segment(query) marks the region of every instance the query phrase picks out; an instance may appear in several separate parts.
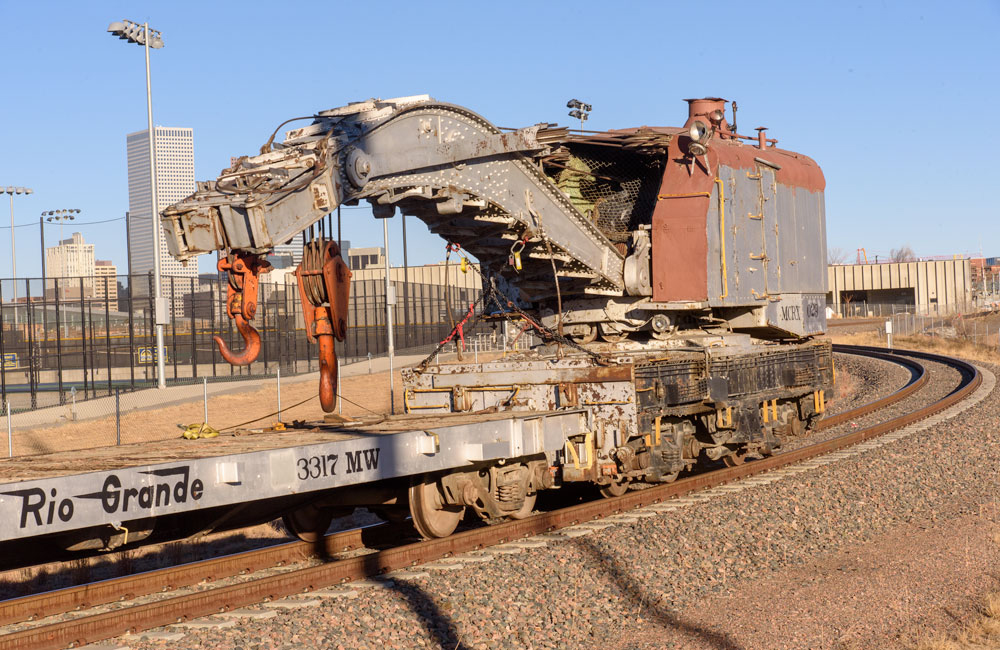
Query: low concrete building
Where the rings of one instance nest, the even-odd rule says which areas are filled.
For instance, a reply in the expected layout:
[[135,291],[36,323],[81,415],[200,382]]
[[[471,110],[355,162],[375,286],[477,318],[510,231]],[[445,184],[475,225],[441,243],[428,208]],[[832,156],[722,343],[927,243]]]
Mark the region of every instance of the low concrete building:
[[854,316],[883,315],[884,308],[875,306],[889,306],[890,314],[893,307],[917,313],[942,314],[968,310],[974,307],[971,267],[970,259],[951,259],[893,263],[834,265],[828,266],[828,285],[827,302],[837,314]]

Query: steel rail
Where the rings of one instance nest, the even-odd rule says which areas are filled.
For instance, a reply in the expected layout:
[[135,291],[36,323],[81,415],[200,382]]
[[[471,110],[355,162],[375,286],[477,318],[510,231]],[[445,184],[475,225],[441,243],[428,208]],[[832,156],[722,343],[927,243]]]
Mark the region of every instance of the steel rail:
[[892,362],[907,367],[912,373],[911,381],[899,390],[889,395],[844,412],[825,417],[816,424],[814,430],[824,430],[854,419],[874,412],[889,405],[902,400],[924,387],[929,381],[925,367],[921,364],[906,357],[878,348],[864,346],[842,345],[835,345],[833,350],[843,353],[861,355]]
[[385,523],[333,533],[324,537],[322,550],[316,544],[299,541],[278,544],[271,546],[95,582],[84,585],[55,590],[11,600],[0,601],[0,625],[36,620],[45,617],[119,601],[158,592],[165,592],[211,580],[216,580],[322,556],[327,556],[346,551],[389,543],[398,531],[398,525]]
[[[631,510],[789,465],[860,443],[937,413],[964,399],[980,386],[982,379],[977,369],[966,362],[937,355],[907,351],[886,352],[879,348],[837,345],[835,351],[872,356],[887,355],[898,361],[908,355],[960,367],[965,377],[959,388],[937,402],[880,424],[826,441],[743,465],[709,472],[614,498],[590,502],[520,520],[514,520],[455,534],[449,537],[409,544],[354,558],[334,561],[234,585],[216,588],[76,619],[39,626],[0,637],[0,650],[19,648],[60,648],[94,642],[134,631],[148,629],[305,592],[482,548]],[[902,397],[912,394],[918,378],[896,393],[907,391]]]

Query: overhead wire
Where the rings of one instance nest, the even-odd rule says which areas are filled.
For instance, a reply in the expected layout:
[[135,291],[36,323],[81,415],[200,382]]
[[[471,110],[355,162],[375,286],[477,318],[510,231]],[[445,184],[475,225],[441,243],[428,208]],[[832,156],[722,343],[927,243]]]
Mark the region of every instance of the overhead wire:
[[[115,221],[120,221],[125,219],[125,217],[119,217],[110,219],[85,222],[80,222],[74,221],[70,222],[73,226],[84,225],[90,225],[114,222]],[[38,224],[32,223],[18,224],[13,225],[15,228],[32,227]],[[0,229],[10,229],[10,226],[0,226]]]

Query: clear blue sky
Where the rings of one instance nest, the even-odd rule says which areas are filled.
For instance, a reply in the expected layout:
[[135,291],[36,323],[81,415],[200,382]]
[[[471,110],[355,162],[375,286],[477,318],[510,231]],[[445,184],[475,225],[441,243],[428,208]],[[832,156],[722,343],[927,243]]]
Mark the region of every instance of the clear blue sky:
[[[687,113],[682,98],[715,95],[738,101],[741,132],[765,124],[783,147],[812,156],[826,172],[828,244],[851,252],[863,246],[871,257],[907,243],[921,256],[980,252],[1000,256],[1000,210],[995,196],[1000,120],[1000,4],[995,0],[952,2],[712,2],[452,2],[24,2],[0,1],[0,131],[0,185],[32,186],[36,194],[14,199],[16,229],[19,277],[39,275],[39,212],[80,207],[82,222],[119,218],[128,209],[125,134],[146,128],[143,50],[106,34],[107,24],[127,17],[163,31],[166,47],[152,53],[154,119],[157,125],[194,127],[197,178],[214,178],[232,156],[254,152],[280,121],[363,99],[423,93],[473,109],[500,126],[522,126],[546,120],[570,125],[564,102],[575,96],[594,105],[590,129],[682,124]],[[103,257],[126,269],[124,221],[78,227]],[[364,210],[344,211],[344,237],[357,245],[381,245],[381,226]],[[410,218],[410,263],[430,263],[443,258],[443,243]],[[8,203],[4,194],[0,212],[0,276],[10,277]],[[393,220],[394,263],[400,263],[398,219]],[[55,243],[59,227],[46,227],[47,243]]]

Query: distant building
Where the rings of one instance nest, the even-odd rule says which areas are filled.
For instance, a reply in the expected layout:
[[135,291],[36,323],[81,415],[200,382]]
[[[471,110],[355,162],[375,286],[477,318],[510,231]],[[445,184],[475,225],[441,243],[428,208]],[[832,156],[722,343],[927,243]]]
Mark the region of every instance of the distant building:
[[828,285],[827,304],[840,314],[855,316],[878,315],[871,306],[887,306],[922,314],[943,314],[959,312],[974,306],[972,267],[970,259],[943,258],[945,259],[895,263],[828,265]]
[[385,256],[383,247],[368,247],[364,248],[348,248],[347,253],[347,262],[348,266],[352,271],[370,268],[385,268]]
[[85,243],[81,233],[73,233],[70,239],[61,240],[57,246],[46,248],[46,264],[47,276],[53,278],[82,278],[75,283],[65,282],[59,282],[60,297],[80,297],[80,288],[82,282],[83,292],[83,297],[89,297],[93,295],[93,277],[95,273],[94,245]]
[[[129,233],[131,245],[132,274],[143,275],[152,272],[154,265],[154,255],[152,225],[152,197],[149,172],[149,147],[148,130],[127,134],[128,187],[129,191]],[[159,127],[155,128],[155,157],[157,181],[157,206],[161,211],[169,205],[185,198],[195,191],[195,180],[193,146],[193,128]],[[192,277],[197,285],[198,265],[194,262],[185,265],[173,258],[167,251],[166,241],[161,229],[159,238],[160,248],[160,272],[163,279],[161,291],[166,298],[171,296],[172,283],[169,278],[184,278],[173,283],[174,303],[173,308],[176,315],[183,313],[183,293],[190,290]],[[148,282],[136,282],[134,299],[149,295]]]
[[268,259],[275,268],[293,267],[299,265],[302,259],[302,249],[304,237],[304,233],[299,233],[286,243],[275,246],[272,254],[268,255]]
[[93,296],[95,300],[102,301],[117,302],[118,296],[117,267],[110,261],[104,260],[96,260],[94,263],[94,291]]

